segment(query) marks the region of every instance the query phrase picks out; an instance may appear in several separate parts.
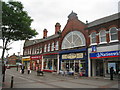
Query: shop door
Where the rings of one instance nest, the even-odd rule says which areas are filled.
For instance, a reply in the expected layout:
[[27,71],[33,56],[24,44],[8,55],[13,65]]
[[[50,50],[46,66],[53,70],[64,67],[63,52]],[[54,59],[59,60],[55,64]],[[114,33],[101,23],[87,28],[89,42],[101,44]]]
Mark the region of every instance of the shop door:
[[104,74],[103,64],[103,60],[100,61],[99,59],[97,62],[96,60],[96,76],[103,76]]

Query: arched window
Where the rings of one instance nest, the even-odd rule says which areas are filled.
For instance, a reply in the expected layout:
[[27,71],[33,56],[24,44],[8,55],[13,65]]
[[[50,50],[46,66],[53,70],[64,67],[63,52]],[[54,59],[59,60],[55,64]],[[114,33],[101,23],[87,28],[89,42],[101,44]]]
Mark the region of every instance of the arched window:
[[58,40],[56,43],[55,50],[58,50],[58,44],[59,46],[58,42]]
[[51,51],[54,51],[54,41],[52,44]]
[[106,41],[106,31],[105,30],[101,30],[99,34],[100,42],[101,43],[107,42]]
[[46,44],[44,47],[44,52],[46,52]]
[[50,42],[48,45],[48,53],[50,50]]
[[94,33],[91,33],[91,44],[96,44],[96,32],[92,32]]
[[84,35],[80,32],[78,31],[73,31],[69,33],[68,33],[63,40],[62,45],[62,49],[75,48],[76,47],[85,46],[85,44],[86,44]]
[[109,31],[110,33],[109,32],[110,37],[110,41],[114,41],[118,40],[118,31],[116,27],[112,27],[112,29],[111,27]]

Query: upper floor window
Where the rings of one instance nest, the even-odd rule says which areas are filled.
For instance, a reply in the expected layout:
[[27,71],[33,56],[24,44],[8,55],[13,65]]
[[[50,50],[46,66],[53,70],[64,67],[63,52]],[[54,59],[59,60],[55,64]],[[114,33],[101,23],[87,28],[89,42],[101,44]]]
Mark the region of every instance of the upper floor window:
[[52,44],[51,51],[54,51],[54,41]]
[[47,46],[45,44],[44,46],[44,52],[46,52],[46,50]]
[[39,53],[42,53],[42,47],[39,48]]
[[96,44],[96,32],[92,32],[94,33],[91,33],[91,38],[90,36],[91,40],[91,44]]
[[101,30],[99,34],[100,42],[101,43],[107,42],[106,41],[106,31],[105,30]]
[[36,54],[39,54],[39,47],[37,47],[36,50]]
[[109,30],[110,34],[110,41],[114,41],[118,40],[118,31],[116,27],[114,27],[110,28],[110,32]]
[[62,44],[62,49],[66,49],[78,47],[83,46],[85,46],[86,43],[84,35],[80,32],[78,31],[73,31],[69,33],[64,37]]
[[31,54],[31,47],[29,50],[29,54]]
[[58,50],[58,40],[56,43],[55,49]]
[[50,42],[48,45],[48,53],[50,50]]

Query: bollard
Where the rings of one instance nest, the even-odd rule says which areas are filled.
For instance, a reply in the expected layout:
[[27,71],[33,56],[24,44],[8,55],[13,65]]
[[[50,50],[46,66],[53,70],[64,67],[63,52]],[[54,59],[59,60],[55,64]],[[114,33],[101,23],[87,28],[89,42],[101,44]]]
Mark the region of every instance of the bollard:
[[18,70],[18,64],[17,66],[17,72]]
[[3,77],[2,82],[6,81],[5,80],[5,74],[3,74]]
[[13,88],[13,75],[11,78],[11,87],[9,88]]

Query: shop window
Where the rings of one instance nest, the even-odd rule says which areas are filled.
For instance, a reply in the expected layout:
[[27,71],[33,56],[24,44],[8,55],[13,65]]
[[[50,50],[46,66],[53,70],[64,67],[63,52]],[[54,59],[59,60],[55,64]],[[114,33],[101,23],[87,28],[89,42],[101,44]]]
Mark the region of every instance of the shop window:
[[84,35],[80,32],[78,31],[73,31],[69,33],[68,33],[63,40],[62,45],[62,49],[66,49],[78,47],[83,46],[85,46],[86,43],[84,42],[86,42],[85,39]]
[[111,27],[109,31],[110,33],[109,32],[110,37],[110,42],[118,41],[118,29],[116,27],[112,27],[112,29]]
[[49,60],[48,63],[48,69],[52,70],[52,60]]
[[94,33],[91,33],[91,38],[90,36],[91,44],[92,45],[96,44],[96,32],[92,32]]
[[100,44],[105,43],[106,43],[106,31],[105,30],[101,30],[99,34],[100,42]]

